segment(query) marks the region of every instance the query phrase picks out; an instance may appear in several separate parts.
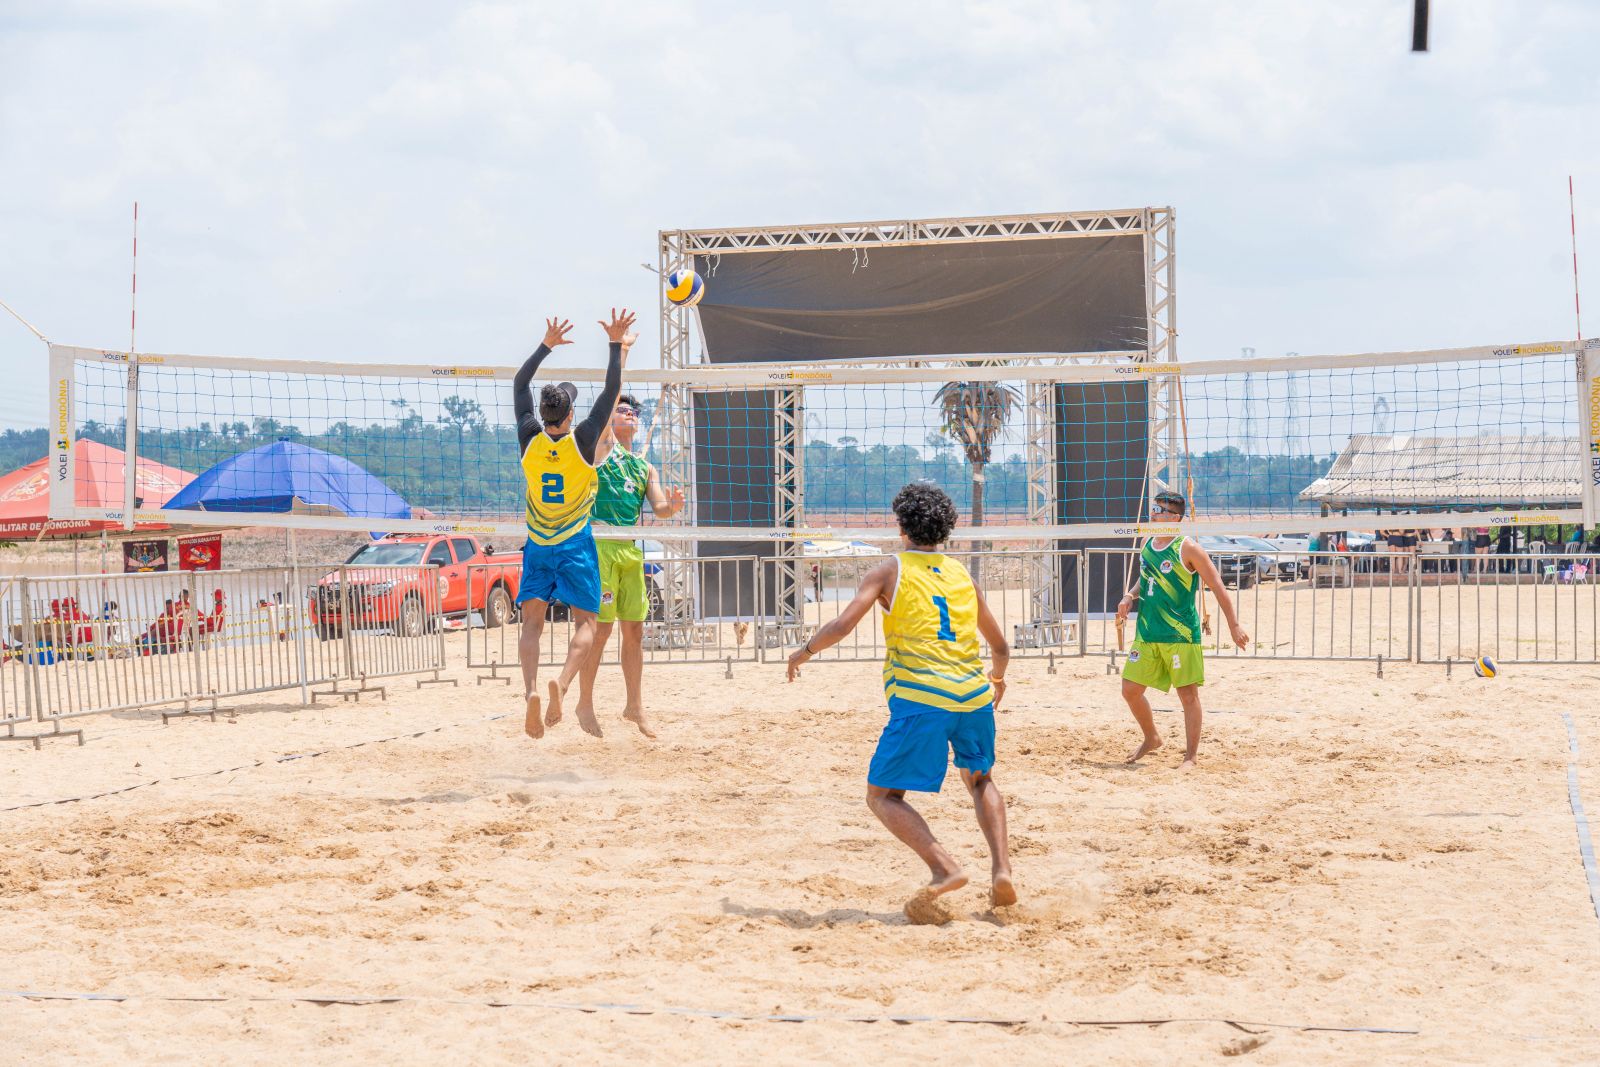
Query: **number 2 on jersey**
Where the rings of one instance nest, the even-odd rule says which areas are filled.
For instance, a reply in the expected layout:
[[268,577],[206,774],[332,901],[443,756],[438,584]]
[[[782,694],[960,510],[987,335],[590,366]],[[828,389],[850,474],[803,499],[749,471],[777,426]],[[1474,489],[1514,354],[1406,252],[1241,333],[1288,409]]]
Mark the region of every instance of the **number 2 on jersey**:
[[952,627],[947,598],[943,596],[936,595],[931,598],[940,615],[940,627],[936,637],[941,640],[955,641],[956,637]]
[[564,477],[559,473],[547,472],[541,475],[541,501],[546,504],[564,504]]

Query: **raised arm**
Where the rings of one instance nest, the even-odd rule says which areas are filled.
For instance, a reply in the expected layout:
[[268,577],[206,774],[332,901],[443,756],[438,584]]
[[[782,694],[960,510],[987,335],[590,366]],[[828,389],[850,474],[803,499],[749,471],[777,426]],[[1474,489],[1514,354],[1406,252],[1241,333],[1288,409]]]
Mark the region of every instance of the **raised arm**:
[[636,317],[624,307],[620,315],[613,307],[611,323],[601,322],[610,340],[607,370],[603,388],[590,413],[574,430],[574,440],[587,463],[594,464],[598,442],[609,424],[621,390],[622,369],[625,364],[626,351],[631,347],[634,338],[630,331]]
[[542,343],[528,358],[515,375],[513,384],[514,396],[514,407],[520,451],[525,451],[530,441],[539,431],[541,423],[533,401],[531,390],[531,382],[540,365],[556,346],[572,343],[565,336],[573,328],[570,322],[553,318],[547,320],[547,329]]
[[854,598],[836,617],[823,625],[809,638],[804,647],[791,655],[788,662],[787,679],[791,681],[798,677],[800,667],[817,653],[838,643],[851,633],[876,603],[884,602],[893,587],[898,568],[898,558],[892,557],[865,574]]
[[653,513],[656,517],[664,519],[674,517],[685,505],[685,494],[681,487],[674,486],[664,490],[653,464],[650,468],[646,488],[646,494]]

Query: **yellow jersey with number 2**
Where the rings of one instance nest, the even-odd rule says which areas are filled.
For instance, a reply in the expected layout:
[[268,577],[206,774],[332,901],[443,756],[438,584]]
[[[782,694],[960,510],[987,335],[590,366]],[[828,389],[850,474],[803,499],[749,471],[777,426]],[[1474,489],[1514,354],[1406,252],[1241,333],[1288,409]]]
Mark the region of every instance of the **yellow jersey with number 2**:
[[542,546],[558,544],[581,532],[588,524],[594,503],[598,481],[595,469],[583,457],[571,432],[553,440],[542,430],[530,442],[522,457],[521,464],[526,480],[526,522],[529,540]]
[[971,712],[990,710],[993,700],[992,689],[982,665],[977,628],[978,600],[971,576],[961,563],[941,553],[907,551],[898,554],[898,576],[892,600],[882,620],[887,650],[883,678],[891,719],[936,711]]

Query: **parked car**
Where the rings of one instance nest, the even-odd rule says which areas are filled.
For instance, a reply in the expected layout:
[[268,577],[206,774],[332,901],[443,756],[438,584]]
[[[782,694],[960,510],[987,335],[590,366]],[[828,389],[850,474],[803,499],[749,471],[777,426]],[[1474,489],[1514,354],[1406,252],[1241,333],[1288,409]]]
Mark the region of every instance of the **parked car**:
[[[307,590],[313,627],[323,641],[339,637],[347,624],[359,628],[384,628],[403,636],[419,636],[438,617],[466,617],[479,612],[488,627],[503,626],[514,618],[514,593],[520,581],[521,553],[492,555],[471,535],[393,534],[361,547],[347,559],[345,571],[329,573]],[[486,563],[503,564],[498,570],[478,573],[469,590],[468,565]],[[425,571],[404,569],[437,566],[436,578],[429,580]],[[349,589],[340,589],[340,574],[347,576]],[[350,618],[343,617],[347,604]]]
[[1310,536],[1291,535],[1269,538],[1267,540],[1282,551],[1297,554],[1293,557],[1298,561],[1298,577],[1303,578],[1309,575],[1310,562],[1308,554],[1310,550]]
[[1248,535],[1236,535],[1230,539],[1248,548],[1256,550],[1263,554],[1259,557],[1262,567],[1262,577],[1270,577],[1282,580],[1292,581],[1298,578],[1303,558],[1282,553],[1274,543],[1267,539]]
[[1254,585],[1260,579],[1260,567],[1256,553],[1237,544],[1229,538],[1213,535],[1202,535],[1197,539],[1213,561],[1225,586],[1230,585],[1242,590]]

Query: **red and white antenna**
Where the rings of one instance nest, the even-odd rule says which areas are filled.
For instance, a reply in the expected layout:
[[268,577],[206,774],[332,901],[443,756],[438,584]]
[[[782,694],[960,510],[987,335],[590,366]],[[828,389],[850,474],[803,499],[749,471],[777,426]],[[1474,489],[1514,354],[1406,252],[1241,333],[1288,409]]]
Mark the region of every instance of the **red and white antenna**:
[[130,306],[130,346],[129,353],[131,358],[135,350],[136,323],[137,281],[137,256],[138,204],[136,200],[133,205],[132,279]]
[[1569,173],[1569,217],[1571,228],[1571,237],[1574,283],[1574,300],[1577,340],[1581,343],[1583,339],[1581,323],[1581,306],[1579,296],[1579,284],[1578,261],[1576,242],[1575,200],[1572,176]]

